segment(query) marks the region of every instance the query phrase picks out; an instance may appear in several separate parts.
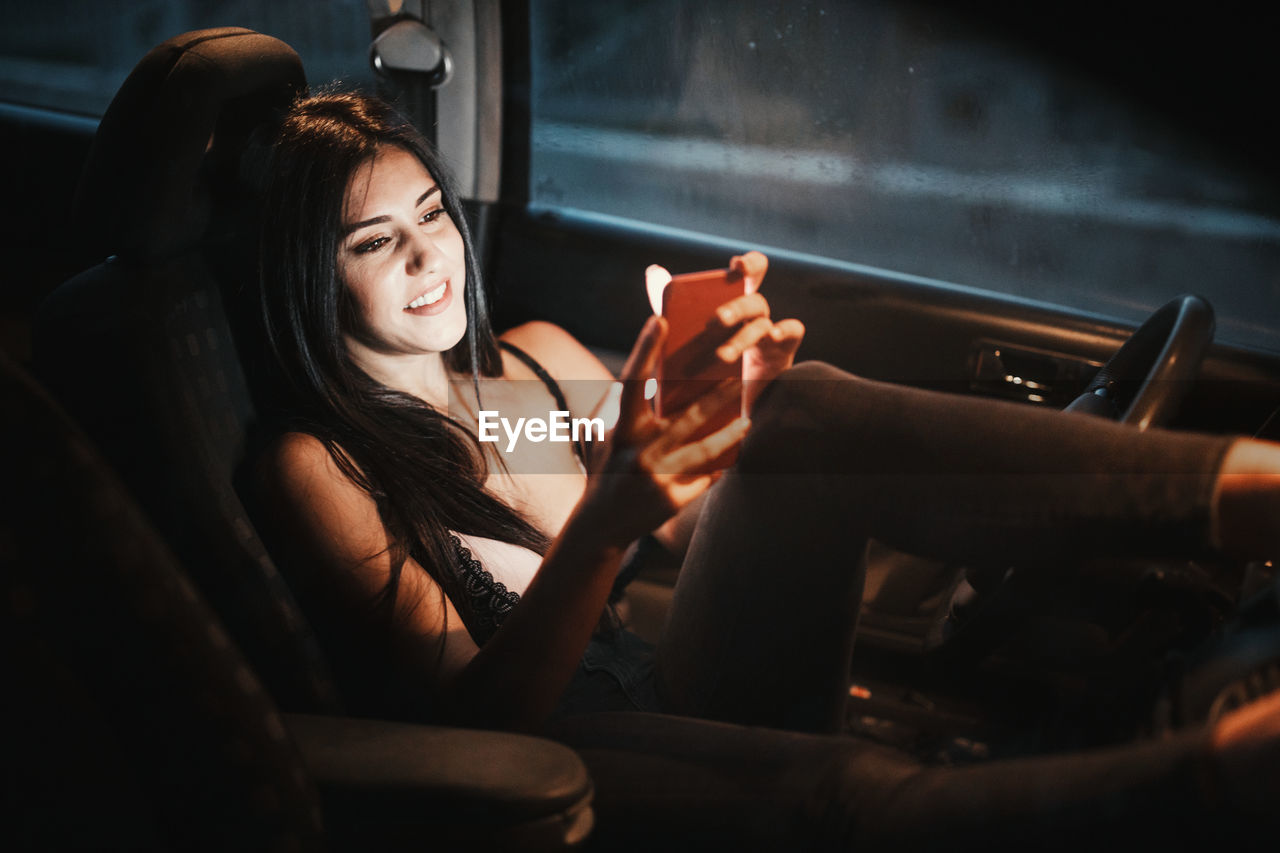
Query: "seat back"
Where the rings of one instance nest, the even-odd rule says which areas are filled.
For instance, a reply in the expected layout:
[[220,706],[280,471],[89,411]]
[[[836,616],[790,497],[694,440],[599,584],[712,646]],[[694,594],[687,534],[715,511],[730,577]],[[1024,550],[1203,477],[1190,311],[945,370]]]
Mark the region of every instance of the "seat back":
[[233,334],[244,295],[254,290],[259,182],[255,176],[274,116],[306,85],[299,58],[285,43],[240,27],[191,32],[164,42],[148,54],[126,80],[102,119],[76,199],[76,219],[94,224],[87,239],[105,261],[57,289],[37,314],[32,354],[37,374],[82,424],[121,474],[281,706],[289,710],[333,713],[340,710],[331,675],[311,631],[262,544],[234,487],[257,419],[240,352],[251,336]]
[[4,585],[6,706],[7,839],[21,849],[313,849],[322,841],[318,795],[271,701],[134,502],[70,420],[36,384],[0,355],[0,449],[6,474],[0,516],[0,576]]

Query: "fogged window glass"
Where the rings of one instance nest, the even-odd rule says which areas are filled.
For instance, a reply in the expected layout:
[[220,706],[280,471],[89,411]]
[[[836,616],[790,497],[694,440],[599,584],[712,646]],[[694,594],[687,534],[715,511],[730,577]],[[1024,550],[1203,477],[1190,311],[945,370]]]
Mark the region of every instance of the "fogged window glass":
[[929,277],[1137,321],[1179,292],[1202,292],[1219,310],[1219,339],[1280,351],[1280,203],[1105,90],[1054,69],[1042,58],[948,21],[944,13],[874,2],[766,2],[762,0],[594,0],[537,0],[533,5],[533,50],[531,195],[535,204],[598,212]]
[[299,53],[312,86],[336,79],[372,88],[373,76],[367,60],[371,29],[364,0],[330,0],[320,3],[297,0],[264,3],[259,0],[132,0],[128,3],[93,0],[19,0],[5,4],[5,26],[0,29],[0,101],[100,116],[129,72],[150,49],[170,37],[196,29],[227,26],[246,27],[286,41]]

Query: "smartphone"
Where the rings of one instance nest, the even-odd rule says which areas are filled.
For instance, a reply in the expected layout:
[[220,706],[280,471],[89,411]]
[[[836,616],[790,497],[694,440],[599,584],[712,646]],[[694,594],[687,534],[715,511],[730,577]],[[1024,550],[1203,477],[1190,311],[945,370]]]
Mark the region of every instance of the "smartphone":
[[[668,324],[668,333],[658,368],[656,402],[656,411],[662,418],[676,416],[726,379],[742,377],[742,359],[726,364],[716,358],[713,352],[703,352],[697,346],[697,337],[709,326],[718,324],[714,311],[721,305],[745,293],[746,278],[740,271],[721,269],[673,276],[662,293],[662,313]],[[742,413],[741,401],[738,407],[728,406],[694,436],[699,438],[726,426]]]

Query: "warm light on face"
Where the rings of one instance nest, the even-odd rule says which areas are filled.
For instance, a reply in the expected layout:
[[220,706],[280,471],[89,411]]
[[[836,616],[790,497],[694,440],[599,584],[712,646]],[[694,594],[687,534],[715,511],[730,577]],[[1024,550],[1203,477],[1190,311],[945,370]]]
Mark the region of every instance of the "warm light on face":
[[467,321],[464,296],[466,284],[465,246],[458,228],[444,209],[440,191],[433,177],[412,152],[388,145],[353,175],[344,201],[343,226],[338,253],[338,270],[355,304],[355,327],[345,331],[348,348],[357,359],[446,352],[465,336]]

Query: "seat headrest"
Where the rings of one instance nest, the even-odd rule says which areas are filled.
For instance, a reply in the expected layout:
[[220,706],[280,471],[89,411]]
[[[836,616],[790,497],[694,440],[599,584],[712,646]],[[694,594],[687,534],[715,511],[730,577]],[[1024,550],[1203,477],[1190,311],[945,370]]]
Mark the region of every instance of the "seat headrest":
[[101,120],[73,206],[79,221],[95,223],[96,233],[90,237],[93,256],[151,257],[170,254],[196,244],[204,235],[215,199],[254,194],[249,166],[243,162],[253,139],[269,127],[273,117],[306,88],[300,58],[286,43],[244,28],[218,28],[191,32],[169,39],[149,52],[126,79]]

